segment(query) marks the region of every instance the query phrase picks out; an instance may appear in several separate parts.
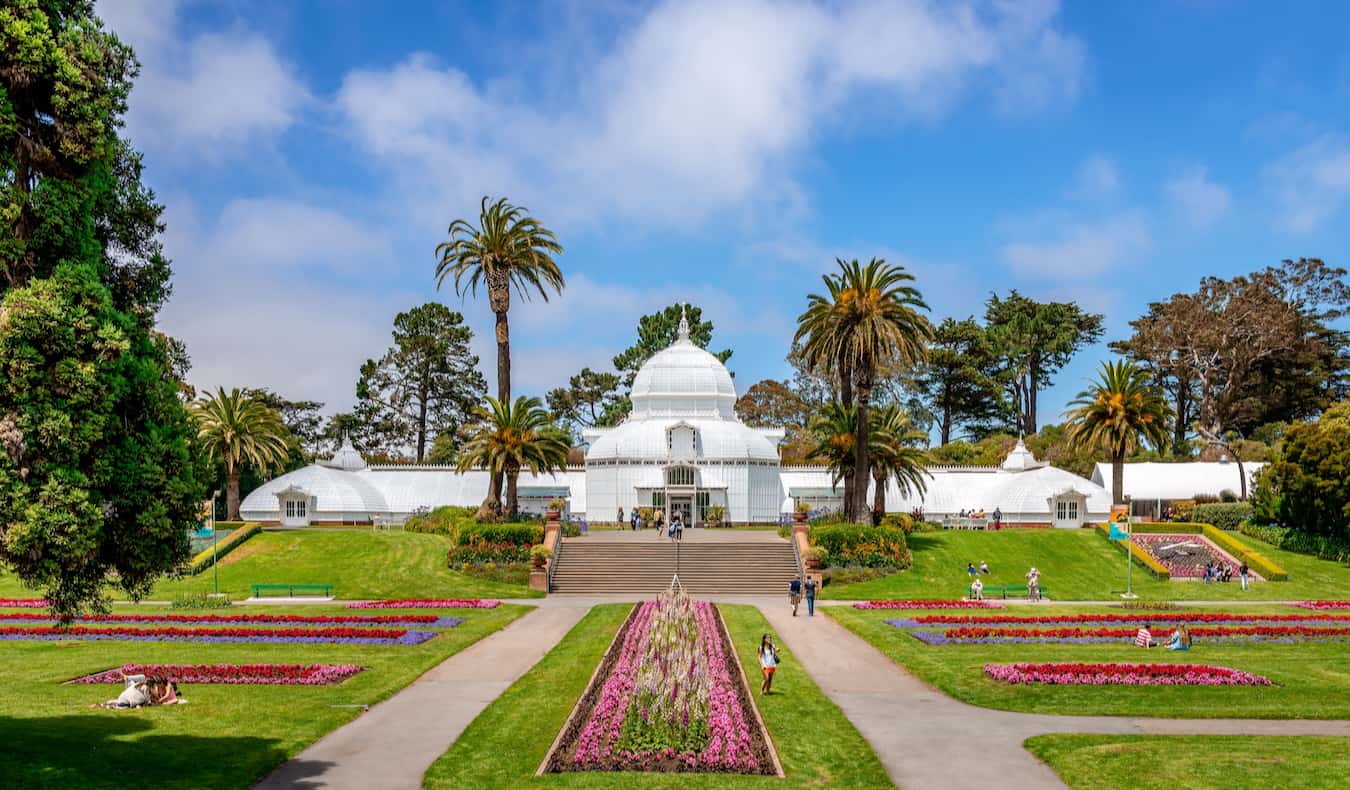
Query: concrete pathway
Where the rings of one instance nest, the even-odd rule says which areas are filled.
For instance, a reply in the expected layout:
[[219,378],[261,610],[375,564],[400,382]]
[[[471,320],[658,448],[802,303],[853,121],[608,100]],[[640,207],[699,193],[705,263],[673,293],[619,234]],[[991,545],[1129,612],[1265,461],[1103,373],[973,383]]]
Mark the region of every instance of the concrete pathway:
[[271,790],[282,788],[328,788],[334,790],[417,790],[428,767],[445,752],[475,717],[560,641],[591,607],[587,602],[571,606],[557,605],[537,609],[443,661],[398,693],[318,741],[260,781],[255,787]]
[[942,790],[968,788],[1015,790],[1065,787],[1052,770],[1020,745],[1034,735],[1057,733],[1114,734],[1283,735],[1311,735],[1350,736],[1350,721],[1204,719],[1164,719],[1131,717],[1042,715],[991,710],[962,703],[923,683],[859,637],[825,615],[793,617],[783,602],[761,607],[781,643],[786,645],[802,668],[842,710],[871,745],[898,786],[908,790]]

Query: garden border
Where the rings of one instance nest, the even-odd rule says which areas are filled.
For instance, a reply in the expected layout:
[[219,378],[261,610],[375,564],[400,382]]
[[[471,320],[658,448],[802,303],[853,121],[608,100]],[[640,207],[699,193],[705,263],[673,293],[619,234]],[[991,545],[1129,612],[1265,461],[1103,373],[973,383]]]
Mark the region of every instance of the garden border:
[[725,647],[735,661],[740,671],[739,675],[742,685],[743,699],[747,700],[762,734],[774,766],[775,776],[779,778],[785,778],[785,774],[776,751],[776,747],[754,699],[744,665],[741,661],[725,622],[721,607],[714,604],[718,617],[719,628],[721,629]]

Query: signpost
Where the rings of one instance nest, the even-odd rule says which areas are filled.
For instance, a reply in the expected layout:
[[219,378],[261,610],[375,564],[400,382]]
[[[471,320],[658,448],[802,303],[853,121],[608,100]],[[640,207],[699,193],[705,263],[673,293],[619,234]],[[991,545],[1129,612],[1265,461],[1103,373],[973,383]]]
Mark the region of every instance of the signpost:
[[219,597],[218,576],[218,539],[217,532],[215,528],[215,506],[216,500],[219,494],[219,490],[215,490],[212,495],[210,509],[209,523],[211,528],[213,543],[213,597]]
[[1131,539],[1128,505],[1113,505],[1111,513],[1109,528],[1109,539],[1115,541],[1123,541],[1124,545],[1127,569],[1127,591],[1120,597],[1128,599],[1138,598],[1132,591],[1132,558],[1129,544]]

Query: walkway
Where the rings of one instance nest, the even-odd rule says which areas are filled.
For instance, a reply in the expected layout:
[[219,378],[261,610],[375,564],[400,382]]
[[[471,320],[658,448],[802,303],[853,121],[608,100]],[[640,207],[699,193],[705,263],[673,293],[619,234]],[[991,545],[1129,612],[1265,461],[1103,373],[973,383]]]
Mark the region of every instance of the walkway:
[[448,749],[473,719],[551,649],[591,608],[587,602],[569,606],[563,602],[527,613],[499,631],[462,650],[430,670],[401,691],[325,737],[260,781],[255,787],[270,790],[285,788],[328,788],[334,790],[417,790],[428,767]]
[[1065,787],[1055,773],[1020,745],[1031,736],[1054,733],[1115,734],[1288,735],[1350,736],[1350,721],[1212,719],[1208,720],[1043,715],[992,710],[962,703],[921,682],[864,640],[826,616],[793,618],[785,604],[777,601],[760,607],[781,640],[813,680],[839,706],[873,748],[898,786],[910,790],[998,787],[1002,790],[1035,790]]

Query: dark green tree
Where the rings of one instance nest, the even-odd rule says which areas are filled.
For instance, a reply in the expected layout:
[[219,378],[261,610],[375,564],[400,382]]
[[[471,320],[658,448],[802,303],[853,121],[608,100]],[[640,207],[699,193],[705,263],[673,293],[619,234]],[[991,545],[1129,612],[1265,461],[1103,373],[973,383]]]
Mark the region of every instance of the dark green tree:
[[984,329],[971,318],[959,321],[947,317],[937,328],[929,348],[927,361],[917,375],[917,387],[926,406],[937,422],[942,446],[951,441],[954,430],[963,425],[985,423],[1003,414],[1003,395],[998,377],[999,361]]
[[566,388],[556,388],[546,393],[546,401],[553,418],[572,427],[590,427],[611,425],[608,420],[622,396],[620,392],[620,376],[612,373],[598,373],[587,367],[571,377]]
[[447,434],[453,451],[464,439],[467,424],[486,391],[486,383],[478,368],[478,357],[469,351],[473,331],[463,324],[463,316],[438,303],[428,303],[399,314],[394,318],[393,345],[379,360],[368,360],[361,366],[355,413],[365,428],[367,443],[394,455],[411,446],[419,463],[425,460],[429,440]]
[[1283,436],[1283,458],[1262,471],[1257,480],[1256,501],[1273,509],[1279,521],[1293,529],[1342,542],[1350,541],[1350,448],[1350,402],[1343,402],[1328,409],[1317,421],[1293,426]]
[[77,0],[13,0],[0,9],[0,241],[0,539],[0,563],[45,596],[63,619],[84,609],[105,607],[107,584],[112,580],[132,599],[144,595],[158,577],[181,566],[188,556],[187,532],[206,493],[210,461],[193,447],[194,428],[183,405],[181,371],[187,360],[180,345],[153,330],[155,314],[168,295],[170,270],[159,243],[161,208],[140,181],[141,159],[117,136],[136,65],[131,50],[99,26],[90,2]]
[[1013,290],[1005,299],[992,294],[986,304],[986,325],[988,336],[999,359],[1017,423],[1014,427],[1029,435],[1037,432],[1038,394],[1052,383],[1054,375],[1082,348],[1099,340],[1102,335],[1103,315],[1084,312],[1076,303],[1034,301]]
[[[630,388],[637,372],[650,357],[674,343],[677,338],[682,308],[687,311],[690,341],[701,348],[707,349],[712,339],[713,325],[711,321],[703,321],[701,308],[689,303],[675,303],[658,312],[642,316],[637,327],[638,341],[613,359],[613,364],[623,377],[623,385]],[[729,348],[713,354],[725,364],[733,353]]]

